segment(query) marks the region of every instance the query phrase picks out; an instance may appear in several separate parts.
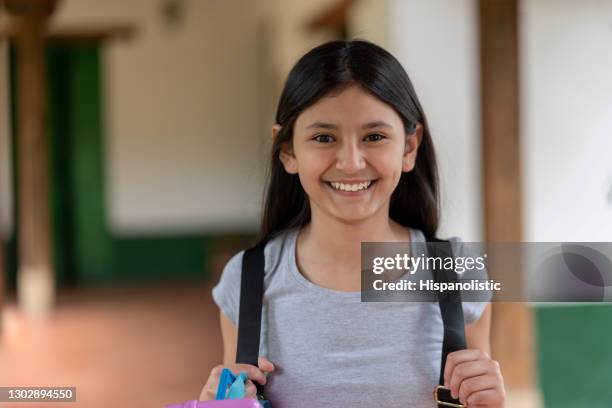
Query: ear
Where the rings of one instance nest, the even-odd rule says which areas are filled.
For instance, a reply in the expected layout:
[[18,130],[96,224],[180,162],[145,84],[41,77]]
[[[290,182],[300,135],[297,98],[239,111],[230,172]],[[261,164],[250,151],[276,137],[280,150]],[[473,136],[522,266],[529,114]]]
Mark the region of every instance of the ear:
[[[290,142],[285,142],[280,145],[279,157],[287,173],[292,174],[298,174],[297,161],[294,154],[293,149]],[[279,124],[275,124],[272,128],[272,139],[276,140],[280,131],[282,128]]]
[[405,150],[404,152],[402,170],[404,172],[409,172],[413,170],[415,166],[418,149],[422,140],[423,132],[423,127],[421,123],[417,123],[415,131],[411,134],[406,134]]

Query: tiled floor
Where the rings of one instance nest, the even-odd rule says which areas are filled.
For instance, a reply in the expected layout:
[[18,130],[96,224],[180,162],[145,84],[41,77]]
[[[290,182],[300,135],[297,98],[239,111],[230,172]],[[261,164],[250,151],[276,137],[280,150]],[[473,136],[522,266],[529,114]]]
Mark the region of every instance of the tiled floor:
[[168,284],[145,288],[108,288],[60,293],[56,308],[49,318],[42,320],[26,319],[10,302],[3,312],[3,325],[0,337],[0,386],[77,386],[77,403],[0,403],[0,408],[15,406],[20,408],[43,407],[83,407],[92,408],[127,407],[162,407],[166,404],[196,398],[205,382],[212,366],[220,362],[222,347],[218,319],[218,311],[211,298],[209,284]]

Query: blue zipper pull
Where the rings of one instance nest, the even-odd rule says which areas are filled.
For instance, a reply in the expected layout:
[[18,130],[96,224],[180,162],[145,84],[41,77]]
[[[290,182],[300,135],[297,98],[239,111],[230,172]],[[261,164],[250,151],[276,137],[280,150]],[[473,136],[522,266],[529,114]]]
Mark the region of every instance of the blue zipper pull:
[[245,384],[248,378],[246,372],[241,372],[236,378],[230,387],[228,394],[228,399],[235,399],[244,398],[246,393],[246,389]]

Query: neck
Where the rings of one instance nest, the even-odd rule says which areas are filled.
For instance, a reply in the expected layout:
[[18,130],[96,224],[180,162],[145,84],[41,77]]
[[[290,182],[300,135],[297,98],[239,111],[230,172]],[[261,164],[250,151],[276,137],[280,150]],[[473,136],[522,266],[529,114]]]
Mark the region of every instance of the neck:
[[333,259],[337,261],[346,261],[346,263],[359,263],[361,259],[361,242],[406,242],[410,239],[407,228],[395,222],[388,215],[388,211],[381,211],[376,215],[370,218],[351,223],[329,216],[313,209],[311,221],[302,232],[300,241],[321,259]]

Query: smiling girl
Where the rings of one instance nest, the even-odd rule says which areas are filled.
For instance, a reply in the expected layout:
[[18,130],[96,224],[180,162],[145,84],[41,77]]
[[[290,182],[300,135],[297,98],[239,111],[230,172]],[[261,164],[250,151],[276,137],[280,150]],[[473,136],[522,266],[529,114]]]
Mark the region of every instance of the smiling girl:
[[[274,407],[435,407],[431,392],[439,379],[443,329],[438,302],[361,303],[361,242],[423,242],[435,238],[439,219],[438,177],[434,149],[427,121],[410,80],[399,62],[384,49],[365,41],[336,41],[323,44],[304,55],[291,70],[282,93],[272,131],[273,142],[270,172],[259,241],[265,243],[265,271],[260,356],[258,367],[235,363],[242,260],[244,250],[231,257],[212,296],[219,307],[224,346],[224,363],[214,368],[199,398],[213,400],[222,367],[249,374],[248,395],[255,395],[254,381],[265,385],[265,394]],[[462,304],[468,348],[448,354],[443,378],[454,396],[470,407],[503,407],[504,387],[498,363],[489,357],[490,305],[483,301]]]

